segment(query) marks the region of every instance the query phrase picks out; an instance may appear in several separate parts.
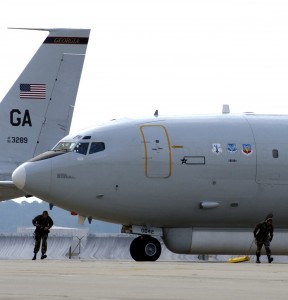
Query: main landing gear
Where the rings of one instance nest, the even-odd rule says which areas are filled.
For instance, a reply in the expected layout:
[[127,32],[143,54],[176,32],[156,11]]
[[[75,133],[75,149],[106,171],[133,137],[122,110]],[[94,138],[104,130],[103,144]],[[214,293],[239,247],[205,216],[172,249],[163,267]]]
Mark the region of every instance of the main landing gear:
[[130,246],[130,253],[132,257],[135,261],[155,261],[160,257],[161,251],[161,245],[159,241],[155,238],[147,235],[142,235],[133,240]]

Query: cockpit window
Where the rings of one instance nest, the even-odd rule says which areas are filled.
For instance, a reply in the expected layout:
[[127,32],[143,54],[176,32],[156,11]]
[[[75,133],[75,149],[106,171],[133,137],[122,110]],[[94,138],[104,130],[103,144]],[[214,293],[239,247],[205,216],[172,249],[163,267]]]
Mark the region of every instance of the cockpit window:
[[92,142],[91,145],[89,152],[89,154],[92,154],[97,152],[104,151],[105,149],[105,144],[102,142]]
[[75,142],[60,142],[51,150],[56,151],[62,151],[71,152],[73,148],[76,144]]
[[74,152],[85,155],[87,154],[88,146],[89,148],[89,143],[85,143],[79,142],[79,144],[78,142],[73,150],[73,152]]

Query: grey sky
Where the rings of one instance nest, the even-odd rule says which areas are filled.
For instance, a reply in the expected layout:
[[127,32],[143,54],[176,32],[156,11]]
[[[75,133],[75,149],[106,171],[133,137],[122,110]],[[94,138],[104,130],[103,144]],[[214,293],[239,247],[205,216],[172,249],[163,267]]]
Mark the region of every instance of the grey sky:
[[0,30],[1,34],[1,53],[0,96],[4,96],[11,85],[43,40],[45,33],[39,32],[7,30],[7,27],[78,27],[92,29],[71,130],[75,131],[112,118],[153,115],[155,109],[159,109],[160,115],[214,113],[221,112],[223,103],[228,103],[232,112],[253,111],[259,113],[288,113],[288,1],[227,0],[153,1],[99,1],[51,0],[46,2],[30,0],[10,0],[1,4]]

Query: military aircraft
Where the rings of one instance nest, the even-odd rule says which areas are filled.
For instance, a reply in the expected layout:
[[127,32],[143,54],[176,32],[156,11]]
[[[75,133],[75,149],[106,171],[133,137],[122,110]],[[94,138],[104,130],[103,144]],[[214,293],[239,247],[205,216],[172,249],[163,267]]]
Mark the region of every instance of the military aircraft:
[[12,175],[13,181],[17,187],[49,203],[78,213],[80,219],[95,219],[122,224],[122,232],[137,234],[130,247],[131,256],[137,261],[156,261],[161,253],[161,238],[172,252],[186,254],[247,254],[250,249],[255,250],[253,231],[254,225],[273,213],[276,230],[272,249],[274,254],[288,254],[288,144],[286,138],[288,127],[288,116],[274,115],[259,115],[251,113],[231,114],[224,110],[222,114],[214,115],[197,115],[186,117],[162,117],[157,114],[153,118],[115,120],[65,137],[50,151],[39,155],[17,168]]
[[48,31],[49,33],[42,44],[8,92],[0,104],[0,201],[19,197],[27,195],[11,184],[11,174],[17,166],[38,154],[51,149],[58,141],[69,133],[77,93],[89,38],[90,30],[86,29],[27,29],[34,30]]

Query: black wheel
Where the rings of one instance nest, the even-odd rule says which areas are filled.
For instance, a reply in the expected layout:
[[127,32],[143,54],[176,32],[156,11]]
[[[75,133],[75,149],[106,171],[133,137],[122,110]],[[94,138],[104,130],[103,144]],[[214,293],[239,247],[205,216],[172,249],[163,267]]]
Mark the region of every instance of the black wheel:
[[141,236],[136,238],[131,242],[130,247],[130,253],[132,257],[135,261],[144,261],[144,254],[142,250],[142,238]]
[[133,240],[130,246],[130,253],[132,257],[135,261],[155,261],[160,257],[161,253],[161,245],[159,241],[157,239],[150,236],[139,236],[139,237]]

